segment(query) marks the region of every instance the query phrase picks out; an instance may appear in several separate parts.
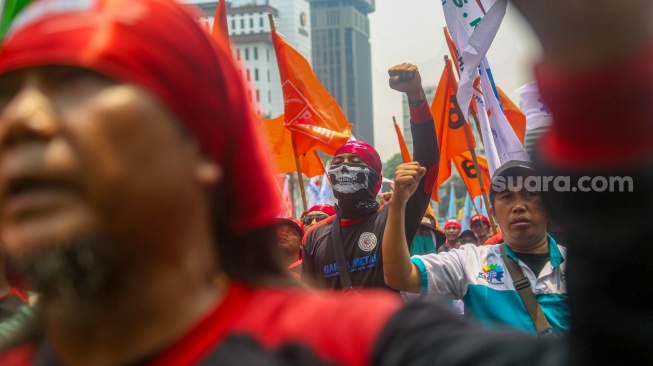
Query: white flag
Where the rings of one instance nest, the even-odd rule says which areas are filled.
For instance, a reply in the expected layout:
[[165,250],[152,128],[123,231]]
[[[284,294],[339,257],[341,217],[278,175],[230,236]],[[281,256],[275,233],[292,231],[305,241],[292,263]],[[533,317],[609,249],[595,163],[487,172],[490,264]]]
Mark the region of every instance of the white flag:
[[457,99],[461,108],[467,111],[473,95],[472,86],[477,74],[476,68],[480,65],[497,33],[506,11],[507,5],[507,0],[442,0],[442,2],[446,23],[459,54],[460,79]]
[[478,69],[480,74],[483,94],[474,88],[474,92],[477,103],[479,116],[479,122],[487,159],[489,171],[491,176],[502,165],[511,160],[530,161],[530,157],[514,132],[505,115],[495,92],[493,83],[490,78],[490,69],[486,58]]
[[514,91],[512,94],[519,96],[521,101],[520,108],[526,116],[527,122],[526,129],[529,131],[538,128],[552,125],[552,115],[551,113],[542,100],[537,82],[531,82]]
[[328,175],[329,168],[331,164],[327,162],[325,169],[325,173],[323,177],[318,197],[318,203],[325,204],[332,204],[332,191],[329,180]]
[[319,203],[320,184],[319,177],[320,176],[315,176],[310,179],[308,185],[307,189],[308,199],[308,206],[309,208]]

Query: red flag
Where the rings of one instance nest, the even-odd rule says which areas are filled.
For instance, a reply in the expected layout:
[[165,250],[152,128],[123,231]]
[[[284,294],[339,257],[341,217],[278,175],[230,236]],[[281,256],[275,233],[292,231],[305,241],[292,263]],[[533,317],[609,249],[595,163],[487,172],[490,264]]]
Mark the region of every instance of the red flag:
[[[296,172],[296,167],[295,156],[293,152],[291,138],[291,132],[284,127],[284,116],[282,115],[273,119],[264,121],[261,125],[264,138],[268,143],[273,158],[276,163],[275,173],[287,173]],[[300,164],[302,172],[309,178],[324,174],[324,166],[316,151],[312,150],[299,156]]]
[[351,137],[351,125],[347,120],[341,108],[319,81],[306,59],[289,45],[273,29],[272,38],[276,52],[285,104],[285,126],[291,130],[296,144],[296,153],[300,155],[312,150],[320,150],[331,155]]
[[219,0],[217,6],[212,29],[212,34],[216,40],[224,41],[228,45],[230,44],[229,37],[227,17],[226,6],[226,0]]
[[451,160],[462,153],[470,150],[476,147],[471,128],[457,102],[456,96],[457,90],[457,83],[453,74],[453,68],[451,60],[447,59],[431,108],[432,113],[435,121],[440,149],[440,161],[438,177],[432,195],[433,200],[440,201],[437,188],[451,176]]

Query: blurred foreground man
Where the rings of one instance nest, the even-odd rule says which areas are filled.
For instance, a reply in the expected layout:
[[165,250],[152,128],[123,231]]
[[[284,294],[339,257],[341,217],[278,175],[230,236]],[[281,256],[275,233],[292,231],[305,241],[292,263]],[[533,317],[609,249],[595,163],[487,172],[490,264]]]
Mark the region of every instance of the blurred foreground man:
[[[364,298],[316,294],[301,289],[282,263],[275,233],[276,215],[282,210],[266,156],[259,150],[261,146],[244,87],[227,48],[214,42],[196,23],[193,16],[175,2],[163,0],[78,1],[56,0],[34,2],[16,21],[0,47],[0,231],[3,251],[16,263],[40,297],[35,318],[0,346],[0,365],[220,365],[389,364],[398,365],[412,358],[436,360],[436,353],[418,353],[403,345],[416,333],[425,345],[455,336],[448,329],[473,333],[477,328],[424,305],[405,309],[395,294],[373,293]],[[480,337],[460,334],[460,341],[477,342]],[[519,343],[520,336],[507,333],[505,337]],[[418,320],[419,327],[406,322],[405,316]]]
[[[307,364],[384,365],[428,364],[447,365],[498,364],[560,365],[569,360],[565,345],[553,340],[536,340],[515,332],[486,332],[443,309],[421,304],[402,305],[395,295],[382,293],[361,298],[297,290],[278,257],[273,222],[281,207],[265,157],[261,151],[244,86],[226,48],[217,45],[178,4],[165,0],[73,1],[53,0],[36,2],[15,24],[0,49],[0,220],[4,251],[18,262],[41,295],[36,322],[1,347],[0,365],[228,365],[303,365]],[[611,340],[615,347],[603,347],[597,352],[606,360],[623,360],[624,354],[635,355],[642,364],[650,360],[650,327],[646,326],[651,304],[637,292],[629,299],[622,286],[610,286],[609,302],[594,305],[615,307],[609,316],[622,322]],[[616,263],[636,263],[637,267],[605,267],[601,256],[590,255],[583,259],[589,271],[574,283],[580,289],[595,290],[594,286],[608,286],[613,274],[641,274],[652,261],[648,252]],[[595,327],[577,327],[579,333],[572,344],[576,366],[590,360],[594,335],[606,336],[606,313],[573,308]],[[600,14],[603,5],[587,0],[582,14],[591,11],[603,27],[638,34],[637,22],[606,21]],[[596,253],[614,252],[615,245],[624,243],[622,233],[613,240],[587,242]],[[570,11],[548,1],[536,3],[555,15]],[[536,11],[549,27],[561,27],[544,11]],[[577,15],[568,35],[561,42],[576,38]],[[644,0],[635,13],[647,16]],[[595,302],[603,293],[581,295]],[[588,214],[581,202],[574,203],[577,210]],[[623,330],[638,324],[631,337]],[[651,202],[639,198],[633,207]],[[647,248],[640,241],[631,243],[637,248]],[[600,222],[597,217],[589,217],[589,224]]]

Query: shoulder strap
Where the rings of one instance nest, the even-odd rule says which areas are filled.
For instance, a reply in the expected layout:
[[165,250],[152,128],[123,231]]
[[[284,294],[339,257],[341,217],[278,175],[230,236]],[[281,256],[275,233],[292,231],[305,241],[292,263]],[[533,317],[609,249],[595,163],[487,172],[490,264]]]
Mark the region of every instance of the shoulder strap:
[[525,306],[537,331],[538,337],[548,336],[553,334],[551,326],[544,315],[540,306],[532,290],[531,289],[530,282],[523,272],[519,264],[507,256],[505,246],[507,245],[504,243],[500,245],[501,255],[504,263],[508,270],[513,280],[513,284]]
[[344,251],[341,233],[340,222],[340,218],[336,215],[333,221],[331,235],[332,246],[334,251],[337,262],[339,275],[342,287],[345,292],[348,292],[352,290],[352,284],[349,270],[347,266]]

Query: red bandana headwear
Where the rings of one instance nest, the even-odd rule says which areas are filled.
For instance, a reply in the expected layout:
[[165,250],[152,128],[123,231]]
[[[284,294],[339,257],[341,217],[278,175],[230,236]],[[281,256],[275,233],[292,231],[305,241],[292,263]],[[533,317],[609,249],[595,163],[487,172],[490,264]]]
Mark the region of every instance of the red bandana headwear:
[[491,225],[489,220],[485,215],[479,214],[475,214],[477,215],[473,215],[470,219],[470,226],[475,222],[473,221],[481,220],[488,228],[492,226]]
[[43,0],[30,5],[16,20],[0,48],[0,74],[19,69],[42,65],[68,65],[82,67],[96,71],[118,81],[137,85],[154,94],[196,138],[205,152],[217,161],[225,171],[224,189],[227,191],[224,210],[229,213],[225,227],[227,234],[238,234],[273,224],[276,214],[280,212],[281,202],[274,184],[267,154],[264,153],[242,80],[227,48],[219,45],[198,25],[191,14],[182,6],[171,0],[89,0],[85,1]]
[[372,169],[378,174],[380,178],[374,188],[375,194],[379,192],[382,181],[382,163],[378,152],[369,144],[362,141],[350,141],[343,145],[335,152],[334,156],[346,153],[354,154],[358,156]]
[[460,222],[455,219],[449,219],[451,220],[447,220],[444,225],[444,229],[446,229],[450,226],[452,226],[457,227],[460,231],[462,228],[462,226]]
[[316,211],[320,211],[330,216],[332,216],[336,214],[335,210],[333,206],[329,204],[318,204],[313,206],[306,212],[308,213]]

